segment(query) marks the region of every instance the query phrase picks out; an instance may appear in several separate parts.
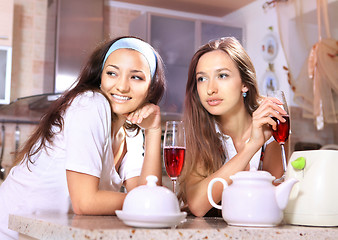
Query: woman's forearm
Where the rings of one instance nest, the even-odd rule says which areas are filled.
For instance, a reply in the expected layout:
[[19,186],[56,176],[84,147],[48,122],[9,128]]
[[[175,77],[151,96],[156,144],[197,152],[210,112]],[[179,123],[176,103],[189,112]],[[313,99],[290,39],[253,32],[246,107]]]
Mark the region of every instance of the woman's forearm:
[[124,201],[126,195],[125,193],[109,191],[104,191],[100,190],[96,192],[96,194],[92,196],[92,198],[83,199],[77,202],[72,201],[72,203],[73,209],[76,214],[85,215],[115,215],[115,211],[117,210],[121,210],[123,205],[123,201]]
[[145,184],[146,182],[146,177],[149,175],[154,175],[158,177],[158,181],[157,184],[160,185],[162,184],[162,172],[161,149],[161,137],[162,131],[160,126],[159,128],[153,129],[146,129],[145,132],[145,150],[144,161],[140,178],[139,179],[139,184]]
[[115,214],[115,210],[119,210],[122,209],[123,202],[126,195],[125,193],[110,191],[104,191],[98,189],[99,182],[99,178],[90,175],[68,170],[66,172],[67,178],[68,188],[71,199],[73,209],[76,214],[95,215],[110,215]]

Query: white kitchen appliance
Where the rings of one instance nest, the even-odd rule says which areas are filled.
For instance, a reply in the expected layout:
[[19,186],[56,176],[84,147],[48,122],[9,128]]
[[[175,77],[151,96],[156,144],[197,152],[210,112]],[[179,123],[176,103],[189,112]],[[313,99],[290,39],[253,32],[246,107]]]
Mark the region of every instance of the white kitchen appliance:
[[[309,151],[299,151],[293,152],[290,158],[286,175],[286,179],[295,178],[299,180],[299,182],[295,184],[290,194],[288,205],[284,211],[284,222],[295,225],[318,226],[338,226],[338,150],[311,150]],[[297,169],[293,167],[291,163],[297,159],[300,160],[305,160],[305,167],[302,169]]]

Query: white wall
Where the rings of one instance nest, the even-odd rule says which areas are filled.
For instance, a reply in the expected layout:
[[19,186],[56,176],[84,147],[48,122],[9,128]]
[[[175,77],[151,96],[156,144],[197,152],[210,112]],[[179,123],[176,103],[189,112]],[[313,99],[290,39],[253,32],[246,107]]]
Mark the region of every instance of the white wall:
[[257,79],[259,86],[263,79],[264,75],[268,68],[268,63],[263,58],[262,51],[261,49],[264,37],[270,32],[269,27],[273,29],[272,33],[277,37],[279,48],[277,56],[273,61],[275,73],[281,90],[285,91],[290,105],[292,105],[292,92],[287,80],[286,72],[282,67],[287,65],[285,58],[280,46],[278,31],[277,17],[275,8],[271,8],[264,10],[262,7],[266,1],[262,0],[257,0],[235,12],[232,13],[224,17],[224,21],[236,21],[241,23],[245,28],[245,34],[246,38],[245,47],[256,69]]

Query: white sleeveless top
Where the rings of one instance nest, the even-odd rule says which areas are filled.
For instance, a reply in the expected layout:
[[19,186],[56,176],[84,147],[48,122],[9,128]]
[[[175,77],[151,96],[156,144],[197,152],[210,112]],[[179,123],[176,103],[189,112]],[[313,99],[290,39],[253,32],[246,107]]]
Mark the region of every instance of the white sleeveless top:
[[[219,136],[219,138],[222,142],[222,146],[224,150],[226,158],[226,160],[224,164],[226,163],[231,159],[237,154],[237,151],[234,145],[233,141],[231,137],[222,133],[217,124],[215,124],[215,129]],[[262,150],[262,148],[260,148],[255,154],[250,161],[250,169],[254,168],[257,169],[259,168],[260,161]],[[266,141],[263,146],[263,149],[265,149],[268,144],[274,141],[274,139],[271,135],[271,138]]]

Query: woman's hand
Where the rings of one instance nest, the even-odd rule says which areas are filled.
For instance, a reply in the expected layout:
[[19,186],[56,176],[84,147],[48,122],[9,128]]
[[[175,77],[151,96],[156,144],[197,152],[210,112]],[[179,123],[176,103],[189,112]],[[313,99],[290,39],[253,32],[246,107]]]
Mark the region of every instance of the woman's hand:
[[157,184],[160,185],[162,184],[162,175],[161,146],[161,136],[162,132],[161,127],[161,120],[160,107],[154,104],[146,103],[146,104],[137,109],[133,112],[129,113],[126,117],[131,123],[136,124],[140,127],[144,129],[145,143],[144,145],[145,147],[144,161],[140,177],[139,176],[137,185],[146,184],[146,177],[150,175],[154,175],[158,177],[159,182],[158,180]]
[[157,129],[161,128],[161,120],[160,107],[154,104],[148,103],[132,112],[127,115],[127,119],[134,124],[136,124],[142,128],[147,129],[145,130]]
[[287,113],[280,107],[278,106],[282,104],[277,98],[266,97],[263,100],[257,110],[254,112],[252,117],[253,121],[251,135],[250,139],[262,145],[270,138],[272,134],[271,131],[271,127],[276,130],[276,122],[271,118],[274,117],[285,123],[285,119],[281,116]]

